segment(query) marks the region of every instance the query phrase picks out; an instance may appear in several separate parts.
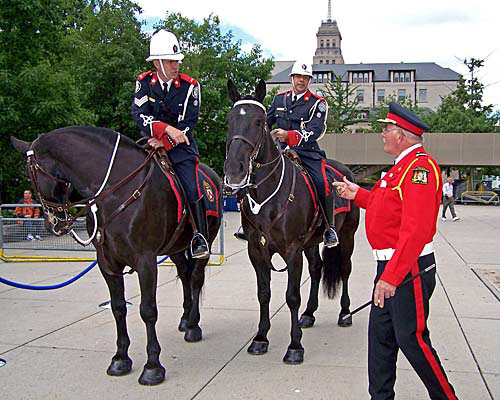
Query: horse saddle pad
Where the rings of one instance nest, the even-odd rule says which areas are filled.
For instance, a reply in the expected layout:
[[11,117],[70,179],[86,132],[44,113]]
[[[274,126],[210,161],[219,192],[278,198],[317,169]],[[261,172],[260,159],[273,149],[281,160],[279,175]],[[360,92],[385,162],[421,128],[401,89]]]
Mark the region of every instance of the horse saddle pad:
[[[205,207],[207,217],[212,216],[218,217],[220,213],[218,199],[219,195],[218,190],[214,183],[207,173],[204,171],[204,167],[202,164],[198,164],[197,169],[197,181],[198,197],[203,196]],[[183,190],[181,189],[179,180],[174,178],[169,172],[166,175],[177,199],[177,219],[179,223],[181,219],[184,207],[186,207],[186,201],[187,201],[183,195]]]
[[[335,209],[334,214],[336,215],[343,212],[349,212],[351,208],[351,201],[343,198],[336,194],[336,191],[332,183],[336,181],[342,182],[343,180],[344,174],[343,174],[331,165],[325,162],[325,172],[328,183],[326,186],[327,190],[327,195],[335,192]],[[314,202],[318,202],[318,196],[316,190],[313,190],[314,186],[311,178],[307,173],[307,178],[309,181],[309,188]]]

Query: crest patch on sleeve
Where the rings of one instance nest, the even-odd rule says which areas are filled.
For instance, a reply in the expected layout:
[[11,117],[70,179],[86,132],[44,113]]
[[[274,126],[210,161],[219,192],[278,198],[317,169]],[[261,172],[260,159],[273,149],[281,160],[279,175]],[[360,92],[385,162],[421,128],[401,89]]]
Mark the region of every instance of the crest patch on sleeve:
[[412,183],[417,184],[428,184],[428,178],[429,170],[423,167],[417,167],[412,170],[413,175],[412,176]]
[[325,112],[326,110],[326,103],[323,101],[319,103],[318,108],[320,112]]

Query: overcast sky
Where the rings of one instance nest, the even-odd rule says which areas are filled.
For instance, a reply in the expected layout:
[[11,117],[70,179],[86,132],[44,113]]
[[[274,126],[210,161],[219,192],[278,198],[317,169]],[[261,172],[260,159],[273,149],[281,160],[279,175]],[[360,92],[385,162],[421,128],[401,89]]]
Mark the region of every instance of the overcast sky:
[[[342,36],[342,52],[346,63],[420,62],[434,62],[464,75],[468,73],[461,60],[465,58],[486,58],[485,67],[480,70],[478,77],[486,86],[484,100],[500,109],[500,0],[421,0],[417,2],[389,0],[360,0],[356,2],[345,0],[332,0],[332,19],[336,20]],[[212,13],[220,17],[222,28],[231,29],[236,39],[242,39],[243,49],[254,43],[259,43],[267,56],[273,56],[275,60],[293,60],[304,58],[311,63],[316,47],[316,34],[322,20],[327,20],[328,0],[186,0],[177,1],[135,0],[144,10],[140,18],[163,18],[167,11],[178,12],[187,17],[200,21]]]

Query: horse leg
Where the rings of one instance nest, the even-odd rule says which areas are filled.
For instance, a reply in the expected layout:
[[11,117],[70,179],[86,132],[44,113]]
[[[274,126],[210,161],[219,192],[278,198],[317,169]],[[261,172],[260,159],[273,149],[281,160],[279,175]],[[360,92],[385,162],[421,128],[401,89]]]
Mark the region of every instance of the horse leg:
[[191,287],[192,299],[188,317],[184,336],[184,340],[188,342],[197,342],[202,340],[202,331],[199,325],[200,317],[199,305],[200,301],[200,297],[204,283],[205,275],[205,268],[210,258],[198,259],[194,259],[188,254],[188,259],[189,269],[192,270],[190,279]]
[[194,266],[194,262],[189,262],[185,255],[185,252],[181,252],[170,256],[171,260],[175,263],[177,269],[178,275],[182,283],[183,289],[183,312],[177,329],[181,332],[185,332],[187,328],[190,310],[192,305],[191,277]]
[[248,353],[254,355],[261,355],[267,353],[269,344],[269,341],[267,337],[270,327],[270,320],[269,307],[271,296],[271,290],[270,286],[271,278],[271,260],[269,256],[258,251],[253,246],[249,245],[248,250],[249,256],[255,271],[257,280],[257,294],[260,307],[260,316],[258,328],[258,331],[247,350]]
[[[113,376],[120,376],[128,374],[131,370],[132,366],[132,361],[128,355],[128,349],[130,344],[130,340],[128,334],[126,321],[127,311],[126,302],[124,294],[124,281],[123,276],[108,275],[101,267],[101,272],[107,284],[110,295],[112,312],[115,320],[117,332],[117,350],[107,370],[107,374]],[[124,265],[120,265],[114,264],[112,270],[120,272],[124,270]],[[103,265],[104,260],[99,257],[100,265]]]
[[302,332],[298,317],[298,312],[301,302],[300,289],[300,285],[303,263],[302,254],[302,250],[296,250],[285,260],[288,267],[288,282],[286,294],[286,301],[291,313],[291,342],[283,359],[284,362],[288,364],[299,364],[303,362],[304,356],[304,349],[301,344]]
[[161,349],[157,338],[155,325],[158,317],[158,313],[156,301],[157,279],[157,273],[156,256],[144,256],[139,259],[137,264],[134,268],[138,274],[141,293],[140,314],[146,326],[147,340],[147,354],[148,358],[138,382],[143,385],[156,385],[164,381],[166,372],[164,367],[160,364],[159,357]]
[[319,284],[320,286],[322,262],[319,251],[319,245],[312,248],[304,249],[304,252],[308,261],[309,274],[311,278],[309,298],[308,300],[306,309],[300,318],[299,323],[302,328],[308,328],[313,326],[315,322],[314,312],[317,310],[318,306]]
[[[352,317],[350,316],[344,319],[344,316],[350,313],[350,299],[348,291],[348,282],[352,269],[351,257],[354,249],[354,233],[350,231],[345,234],[340,233],[341,239],[340,255],[341,263],[342,291],[340,302],[341,308],[338,321],[338,325],[342,327],[348,327],[352,325]],[[349,227],[345,227],[345,231],[347,231]]]

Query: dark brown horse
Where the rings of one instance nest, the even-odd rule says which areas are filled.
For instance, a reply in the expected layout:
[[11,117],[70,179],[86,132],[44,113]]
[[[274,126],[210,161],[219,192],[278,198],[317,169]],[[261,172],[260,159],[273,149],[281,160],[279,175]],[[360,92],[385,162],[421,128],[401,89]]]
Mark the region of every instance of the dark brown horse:
[[[269,312],[271,271],[273,267],[271,258],[277,252],[286,262],[288,274],[286,301],[291,313],[291,342],[283,359],[284,363],[297,364],[303,362],[304,350],[301,344],[302,328],[314,325],[314,313],[318,306],[318,292],[322,273],[325,292],[331,299],[335,296],[338,285],[342,282],[341,310],[338,322],[340,326],[349,326],[353,322],[349,318],[344,321],[342,317],[349,313],[348,279],[351,271],[351,257],[354,246],[354,236],[359,223],[359,209],[351,203],[350,211],[337,214],[335,218],[340,244],[333,248],[324,248],[321,259],[318,244],[322,241],[323,223],[311,192],[310,184],[296,164],[284,155],[270,133],[266,121],[266,110],[262,103],[266,93],[265,83],[261,80],[256,88],[255,97],[247,96],[242,99],[233,83],[228,81],[228,94],[234,105],[228,116],[227,155],[224,168],[226,184],[234,190],[246,189],[241,210],[243,227],[248,239],[248,253],[257,277],[257,289],[260,306],[260,319],[258,332],[248,349],[250,354],[262,354],[267,352],[269,342],[266,336],[270,328]],[[303,265],[302,251],[308,260],[311,279],[310,296],[305,311],[299,320],[298,313],[301,301],[300,286]],[[354,179],[352,172],[340,162],[327,161],[350,180]]]
[[[177,196],[158,166],[151,160],[147,161],[145,152],[130,139],[108,129],[76,126],[59,129],[41,135],[31,143],[12,138],[13,145],[21,152],[27,153],[29,175],[44,210],[46,224],[56,235],[67,232],[72,218],[68,213],[68,196],[73,187],[83,197],[98,207],[87,214],[87,229],[97,250],[97,257],[101,271],[109,289],[112,311],[116,322],[117,334],[117,350],[107,370],[107,374],[117,376],[124,375],[131,371],[132,361],[128,355],[130,341],[127,331],[123,272],[126,265],[138,274],[141,293],[140,314],[146,326],[147,338],[147,361],[138,382],[147,385],[160,384],[165,378],[165,369],[159,362],[160,347],[155,328],[158,315],[156,302],[157,274],[157,255],[169,255],[176,266],[184,291],[183,313],[178,330],[185,331],[185,341],[192,342],[201,340],[202,332],[200,327],[199,298],[204,281],[204,270],[209,258],[192,260],[189,249],[193,229],[185,216],[185,209],[179,208]],[[210,198],[218,204],[219,216],[210,216],[208,221],[210,245],[217,235],[221,220],[221,207],[222,195],[218,176],[208,166],[201,166],[204,172],[217,188]],[[93,234],[95,223],[99,228],[97,234]]]

